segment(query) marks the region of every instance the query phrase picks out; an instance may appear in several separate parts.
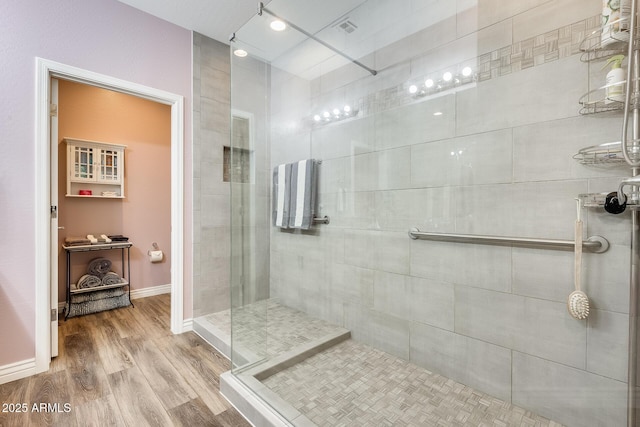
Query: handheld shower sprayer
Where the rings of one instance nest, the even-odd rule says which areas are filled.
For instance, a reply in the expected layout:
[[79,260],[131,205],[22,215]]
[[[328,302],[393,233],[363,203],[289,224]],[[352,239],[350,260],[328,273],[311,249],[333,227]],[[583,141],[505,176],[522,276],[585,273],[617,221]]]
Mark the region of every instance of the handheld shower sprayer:
[[609,193],[606,197],[604,208],[607,212],[614,214],[622,213],[626,209],[628,200],[627,195],[624,194],[623,189],[626,186],[640,186],[640,175],[628,178],[621,181],[618,188],[617,192],[613,192]]
[[[622,197],[620,197],[618,192],[612,192],[607,195],[605,201],[604,208],[606,212],[613,214],[619,214],[625,211],[627,204],[626,206],[627,199],[626,195],[622,194]],[[619,200],[623,200],[622,204]]]

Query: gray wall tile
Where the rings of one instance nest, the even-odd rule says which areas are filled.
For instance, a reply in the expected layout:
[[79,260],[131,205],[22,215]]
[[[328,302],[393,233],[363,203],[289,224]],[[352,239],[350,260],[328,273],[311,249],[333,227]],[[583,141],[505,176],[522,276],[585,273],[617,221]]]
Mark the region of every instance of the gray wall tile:
[[[498,79],[492,79],[467,90],[461,91],[457,93],[456,134],[461,135],[470,134],[575,116],[577,108],[576,103],[585,91],[586,87],[576,76],[584,75],[584,65],[576,55],[547,64],[502,76]],[[518,87],[517,91],[504,89]],[[557,77],[553,79],[547,78],[550,74]],[[561,98],[556,95],[562,93]]]
[[513,272],[513,293],[520,295],[562,302],[566,302],[568,296],[574,289],[574,256],[573,252],[553,251],[541,249],[513,248],[512,258]]
[[626,426],[626,384],[621,382],[518,352],[513,352],[513,403],[531,409],[544,416],[568,425],[585,426],[602,426],[621,427]]
[[579,21],[601,13],[602,3],[597,0],[566,0],[561,2],[552,1],[543,3],[520,14],[515,15],[513,19],[513,26],[514,40],[518,41],[539,35],[557,28],[566,25],[566,14],[570,12],[573,22]]
[[484,390],[492,395],[507,401],[511,400],[511,350],[441,329],[418,323],[411,323],[411,361],[430,370],[473,387]]
[[625,167],[598,167],[582,165],[572,157],[582,148],[617,140],[621,127],[620,118],[616,116],[602,117],[595,120],[590,117],[579,116],[560,120],[543,122],[515,128],[513,153],[514,159],[514,181],[521,181],[560,180],[606,176],[619,176],[624,173]]
[[590,310],[587,333],[587,370],[597,374],[621,381],[627,381],[628,347],[628,337],[629,315],[599,310]]
[[579,321],[571,317],[567,311],[565,303],[554,302],[462,286],[455,286],[455,332],[498,345],[559,362],[568,365],[584,369],[586,352],[586,321]]
[[409,287],[405,297],[408,299],[411,318],[415,323],[421,323],[452,331],[454,330],[454,286],[448,283],[413,277],[408,277]]
[[[386,149],[438,140],[454,136],[456,119],[455,115],[456,97],[450,95],[436,98],[412,105],[383,112],[375,117],[375,126],[376,148],[381,149]],[[442,112],[442,116],[433,116],[434,112]]]
[[466,137],[457,138],[411,146],[411,184],[415,187],[433,187],[463,185],[474,185],[500,183],[510,183],[512,179],[512,141],[511,130],[503,130]]
[[194,297],[194,316],[205,315],[229,308],[229,283],[230,277],[229,264],[230,252],[229,243],[230,235],[229,222],[230,208],[228,183],[222,183],[222,147],[229,144],[229,132],[230,102],[229,94],[230,80],[229,46],[194,33],[194,110],[200,112],[194,114],[193,131],[193,187],[194,209],[193,228],[194,240],[194,275],[193,279]]
[[411,275],[450,283],[461,284],[506,292],[511,290],[511,248],[504,247],[417,240],[411,242]]
[[350,303],[345,306],[345,327],[351,331],[352,337],[356,340],[372,346],[407,360],[409,359],[409,338],[410,322],[399,318],[362,307],[362,306]]
[[590,298],[594,308],[624,313],[628,313],[629,303],[630,248],[628,246],[612,245],[606,253],[598,254],[583,254],[583,261],[585,271],[583,289]]

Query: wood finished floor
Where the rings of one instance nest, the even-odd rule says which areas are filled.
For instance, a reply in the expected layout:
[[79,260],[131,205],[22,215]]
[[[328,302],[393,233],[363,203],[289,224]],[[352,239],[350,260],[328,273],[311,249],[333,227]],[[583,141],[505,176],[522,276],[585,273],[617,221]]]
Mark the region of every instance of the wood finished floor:
[[[129,307],[60,321],[59,334],[59,356],[53,360],[48,372],[0,385],[0,404],[27,403],[27,413],[0,413],[0,426],[100,426],[184,426],[241,427],[250,425],[226,400],[219,392],[219,375],[230,368],[230,362],[193,332],[176,335],[170,333],[170,297],[168,294],[134,300],[135,308]],[[32,411],[34,403],[39,405],[43,403],[58,404],[59,410],[53,405],[43,412]],[[70,404],[70,411],[65,412],[65,404]]]

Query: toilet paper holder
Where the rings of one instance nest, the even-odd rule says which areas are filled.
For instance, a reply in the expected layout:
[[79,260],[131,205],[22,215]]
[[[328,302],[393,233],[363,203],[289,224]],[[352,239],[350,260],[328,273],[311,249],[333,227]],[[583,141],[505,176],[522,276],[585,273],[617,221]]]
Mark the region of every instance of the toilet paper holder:
[[151,263],[159,263],[163,261],[164,257],[163,253],[159,248],[156,242],[152,243],[153,249],[154,250],[149,250],[148,253],[149,259]]
[[151,250],[148,250],[148,256],[152,255],[151,254],[151,251],[154,250],[154,251],[158,251],[159,249],[158,243],[154,242],[152,244],[153,249]]

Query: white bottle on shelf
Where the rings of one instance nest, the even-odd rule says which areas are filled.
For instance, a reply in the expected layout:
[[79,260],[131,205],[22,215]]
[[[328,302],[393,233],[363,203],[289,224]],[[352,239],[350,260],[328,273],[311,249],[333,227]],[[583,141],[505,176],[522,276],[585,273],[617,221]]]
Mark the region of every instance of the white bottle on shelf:
[[631,4],[631,0],[603,0],[602,15],[602,23],[601,46],[607,47],[617,43],[629,41],[629,25]]
[[606,62],[605,67],[611,64],[611,70],[606,74],[605,95],[605,104],[609,104],[615,102],[624,102],[625,96],[625,85],[626,73],[624,68],[622,68],[622,62],[626,56],[623,55],[614,55]]

